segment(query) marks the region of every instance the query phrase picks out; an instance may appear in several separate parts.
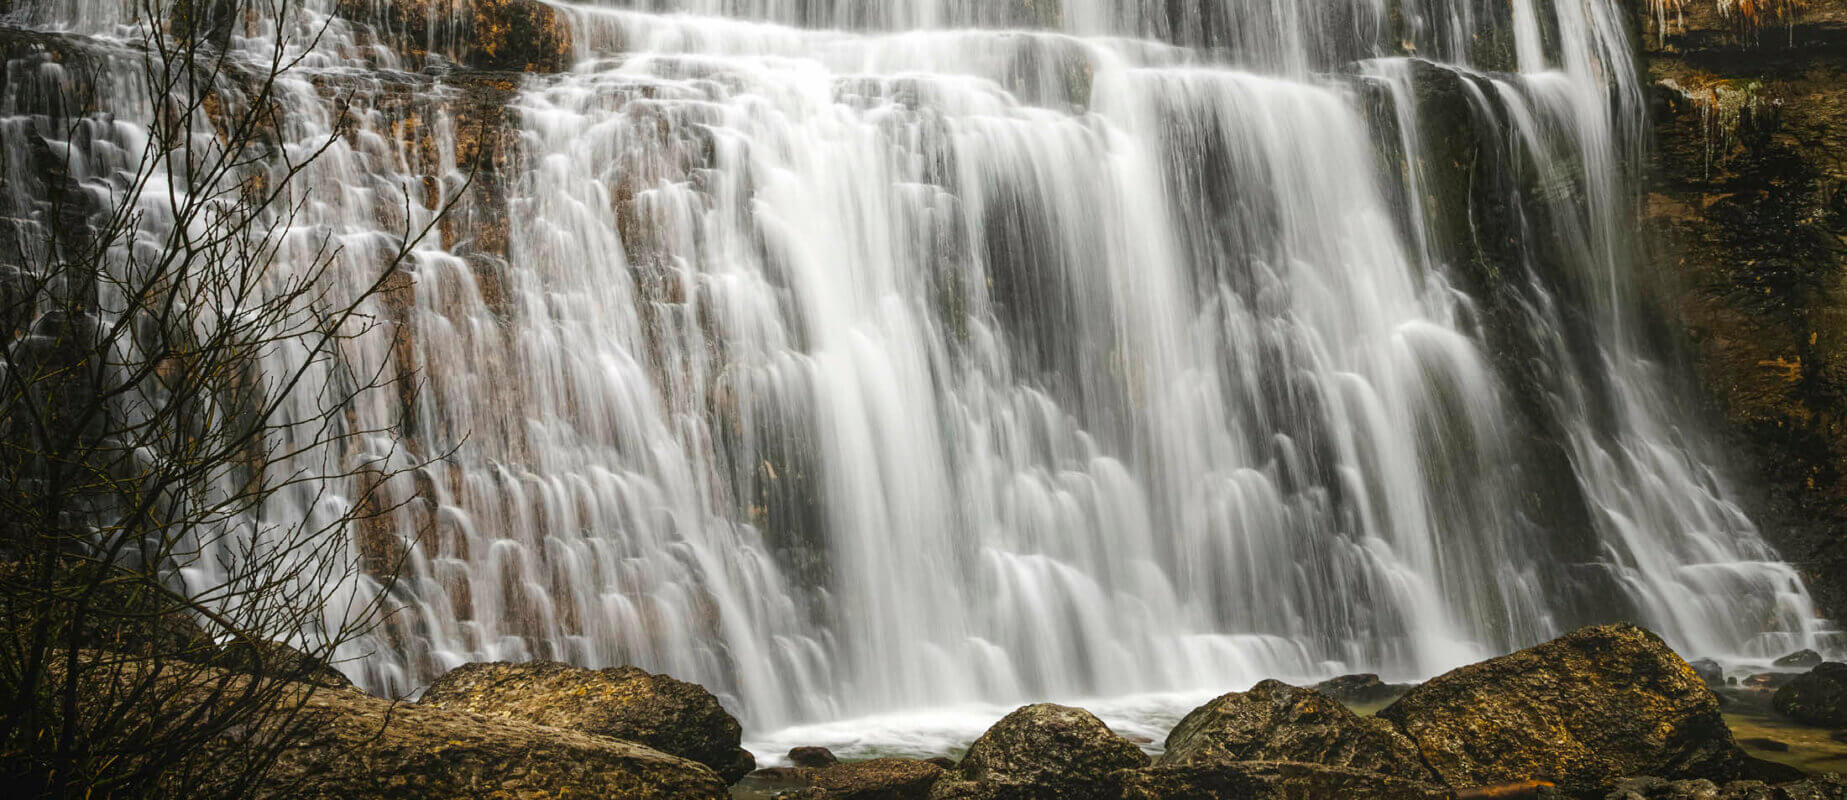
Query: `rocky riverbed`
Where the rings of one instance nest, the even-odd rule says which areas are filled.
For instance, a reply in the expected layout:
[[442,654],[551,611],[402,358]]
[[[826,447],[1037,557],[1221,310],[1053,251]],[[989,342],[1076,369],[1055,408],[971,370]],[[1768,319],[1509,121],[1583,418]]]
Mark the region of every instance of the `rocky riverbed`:
[[[1461,668],[1410,688],[1359,675],[1304,688],[1272,680],[1214,698],[1191,711],[1158,742],[1116,730],[1086,709],[1041,702],[1014,710],[953,756],[842,761],[822,746],[753,755],[742,748],[743,727],[702,687],[628,667],[592,670],[551,663],[466,665],[446,675],[417,702],[389,702],[327,680],[315,686],[305,708],[317,723],[314,733],[283,754],[275,773],[299,795],[357,800],[391,797],[801,798],[807,800],[1189,799],[1557,797],[1659,800],[1847,798],[1847,665],[1829,662],[1738,678],[1698,671],[1648,631],[1627,624],[1584,628],[1545,644]],[[756,758],[786,765],[750,770]]]

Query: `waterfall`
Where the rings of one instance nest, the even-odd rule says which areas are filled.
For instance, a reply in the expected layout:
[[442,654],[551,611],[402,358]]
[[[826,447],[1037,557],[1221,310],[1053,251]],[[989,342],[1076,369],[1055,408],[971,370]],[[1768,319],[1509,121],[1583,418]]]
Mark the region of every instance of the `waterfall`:
[[[1626,19],[1615,1],[1275,0],[1229,8],[1212,0],[608,0],[543,4],[569,36],[567,70],[478,79],[448,62],[457,42],[423,41],[424,58],[386,46],[390,3],[310,3],[308,17],[337,16],[281,83],[287,142],[324,139],[344,102],[354,125],[300,179],[299,248],[332,236],[354,276],[435,214],[445,193],[463,198],[375,305],[384,325],[345,357],[420,382],[416,397],[370,396],[347,424],[379,433],[370,457],[434,459],[389,489],[402,502],[385,531],[355,531],[354,558],[387,542],[410,556],[390,624],[343,666],[368,690],[402,694],[469,660],[554,659],[595,667],[630,663],[708,685],[755,730],[903,709],[1215,689],[1365,670],[1416,678],[1542,640],[1583,623],[1625,618],[1652,627],[1688,656],[1760,657],[1814,644],[1823,631],[1799,578],[1762,540],[1663,355],[1650,346],[1636,230],[1645,117]],[[133,21],[112,1],[24,0],[7,22],[113,43]],[[104,188],[152,101],[114,94],[77,180]],[[41,55],[9,62],[5,127],[51,131],[61,124],[31,99],[64,69]],[[257,51],[290,31],[247,19],[232,46]],[[96,67],[132,84],[140,56],[111,50]],[[29,229],[31,193],[14,187],[6,214]],[[318,513],[283,496],[271,515]],[[426,6],[431,18],[472,11],[446,3]],[[5,158],[30,158],[9,132]]]

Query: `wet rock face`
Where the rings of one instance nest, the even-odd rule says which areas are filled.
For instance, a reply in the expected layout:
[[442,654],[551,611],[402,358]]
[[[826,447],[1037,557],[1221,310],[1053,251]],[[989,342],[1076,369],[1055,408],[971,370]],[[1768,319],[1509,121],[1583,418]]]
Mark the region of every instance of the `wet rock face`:
[[1573,791],[1612,787],[1627,776],[1653,775],[1671,779],[1694,778],[1726,779],[1738,775],[1750,760],[1736,744],[1719,711],[1718,700],[1693,669],[1653,634],[1629,624],[1584,628],[1546,644],[1459,669],[1429,681],[1379,713],[1407,734],[1439,778],[1452,787],[1484,786],[1531,780],[1549,781]]
[[1014,800],[1020,798],[1063,798],[1067,800],[1102,800],[1113,797],[1108,776],[1119,770],[1143,767],[1150,762],[1146,755],[1085,710],[1050,704],[1038,704],[1017,709],[992,727],[972,745],[960,765],[936,783],[930,795],[933,800]]
[[1314,691],[1271,680],[1257,684],[1249,692],[1226,694],[1189,713],[1168,736],[1161,766],[1222,764],[1245,761],[1286,761],[1303,762],[1422,781],[1433,779],[1411,742],[1395,729],[1377,719],[1362,719],[1333,699]]
[[1640,13],[1645,28],[1639,38],[1654,91],[1655,176],[1646,199],[1644,222],[1669,273],[1673,317],[1682,320],[1700,382],[1729,429],[1741,466],[1753,467],[1764,491],[1747,508],[1780,555],[1798,568],[1824,612],[1836,619],[1847,613],[1847,390],[1847,252],[1840,244],[1847,235],[1847,162],[1841,159],[1847,138],[1847,4],[1811,2],[1791,25],[1775,24],[1758,36],[1741,37],[1706,3],[1686,3],[1684,13],[1666,14],[1664,31],[1652,14]]
[[522,663],[480,663],[464,665],[440,677],[419,700],[420,706],[467,711],[585,732],[638,743],[707,765],[730,784],[754,769],[754,756],[740,748],[741,726],[710,693],[698,685],[628,667],[592,670],[551,662]]
[[1122,800],[1295,800],[1299,798],[1368,798],[1372,800],[1449,800],[1453,795],[1449,791],[1411,780],[1314,764],[1252,761],[1218,764],[1159,765],[1147,769],[1118,772],[1115,778]]
[[317,692],[307,700],[308,737],[283,754],[271,778],[289,789],[283,796],[317,800],[432,800],[454,798],[563,798],[581,800],[720,800],[726,797],[725,782],[705,766],[634,743],[512,719],[496,718],[419,704],[397,704],[352,692]]
[[429,0],[338,0],[335,13],[346,19],[371,26],[377,35],[404,55],[417,60],[434,53],[473,69],[521,72],[558,72],[568,67],[572,59],[572,38],[569,26],[554,7],[537,0],[469,0],[453,13],[449,3]]
[[1777,690],[1772,700],[1772,706],[1779,714],[1803,723],[1828,727],[1847,727],[1847,663],[1827,662],[1819,665],[1809,672],[1796,677]]

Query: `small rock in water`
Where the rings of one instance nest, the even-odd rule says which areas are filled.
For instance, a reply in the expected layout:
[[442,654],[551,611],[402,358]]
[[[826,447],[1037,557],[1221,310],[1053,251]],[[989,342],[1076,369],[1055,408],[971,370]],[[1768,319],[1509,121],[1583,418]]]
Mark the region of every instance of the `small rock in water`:
[[1754,737],[1739,739],[1739,744],[1746,747],[1776,752],[1788,752],[1791,748],[1788,743],[1766,737]]
[[750,778],[761,781],[782,783],[802,781],[806,781],[809,771],[806,767],[766,767],[755,770],[749,774]]
[[807,746],[792,748],[788,753],[789,760],[796,767],[823,767],[834,764],[839,763],[839,759],[828,748],[815,746]]
[[1699,676],[1708,686],[1717,687],[1725,685],[1726,680],[1722,666],[1713,659],[1703,658],[1690,662],[1690,665]]
[[1385,683],[1375,674],[1357,674],[1337,677],[1315,685],[1313,690],[1349,705],[1376,703],[1394,699],[1408,692],[1413,686]]
[[1747,689],[1777,689],[1787,684],[1797,676],[1793,673],[1760,673],[1748,677],[1742,682],[1742,686]]
[[1774,666],[1788,668],[1811,668],[1822,663],[1823,659],[1819,653],[1811,649],[1803,649],[1789,654],[1773,662]]

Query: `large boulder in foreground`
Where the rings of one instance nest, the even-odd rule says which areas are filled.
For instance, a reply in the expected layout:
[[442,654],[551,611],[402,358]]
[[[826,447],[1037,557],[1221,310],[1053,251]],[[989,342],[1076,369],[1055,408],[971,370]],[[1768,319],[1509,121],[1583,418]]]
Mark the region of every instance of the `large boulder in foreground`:
[[563,800],[720,800],[727,796],[726,783],[705,766],[634,743],[579,732],[415,704],[398,704],[350,691],[323,690],[310,695],[301,711],[304,735],[279,758],[270,777],[274,786],[287,787],[282,796],[312,800],[444,800],[451,798],[555,798]]
[[1313,690],[1295,687],[1275,680],[1265,680],[1246,692],[1223,695],[1190,712],[1168,736],[1160,765],[1206,765],[1250,761],[1284,761],[1310,763],[1398,777],[1414,781],[1431,781],[1433,777],[1411,742],[1388,723],[1357,716],[1339,702]]
[[1104,800],[1115,796],[1109,781],[1112,772],[1146,766],[1150,759],[1133,744],[1110,730],[1104,723],[1085,710],[1052,704],[1035,704],[1018,709],[994,725],[972,745],[963,760],[936,783],[930,795],[933,800],[1017,800],[1047,798],[1067,800]]
[[1780,714],[1800,722],[1823,727],[1847,727],[1847,663],[1827,662],[1819,665],[1809,672],[1796,677],[1778,689],[1772,700],[1772,707]]
[[1114,778],[1121,800],[1301,800],[1305,798],[1365,798],[1369,800],[1452,800],[1452,792],[1412,780],[1316,764],[1284,762],[1247,761],[1217,764],[1157,765],[1148,769],[1118,771]]
[[1441,780],[1455,788],[1536,780],[1552,782],[1571,792],[1610,787],[1625,776],[1726,779],[1740,774],[1752,760],[1740,750],[1720,714],[1717,698],[1690,666],[1650,632],[1629,624],[1584,628],[1545,644],[1455,670],[1424,684],[1377,714],[1403,729]]
[[754,769],[754,757],[740,747],[742,730],[738,721],[723,709],[716,697],[697,685],[627,666],[594,670],[553,662],[479,663],[463,665],[440,677],[419,700],[420,705],[512,718],[634,742],[709,766],[730,784]]

